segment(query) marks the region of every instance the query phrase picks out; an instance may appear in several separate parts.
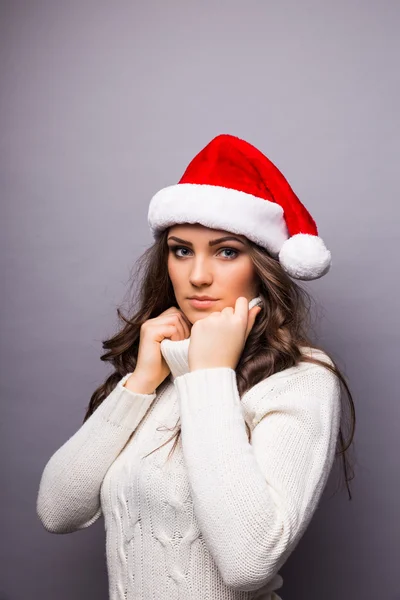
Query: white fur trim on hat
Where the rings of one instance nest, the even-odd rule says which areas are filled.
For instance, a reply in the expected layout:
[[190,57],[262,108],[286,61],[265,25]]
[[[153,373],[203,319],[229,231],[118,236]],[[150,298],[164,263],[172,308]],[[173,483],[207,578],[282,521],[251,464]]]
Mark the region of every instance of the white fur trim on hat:
[[320,237],[313,235],[300,233],[292,236],[284,242],[279,253],[279,260],[282,266],[289,275],[297,279],[306,280],[316,279],[321,277],[329,271],[331,264],[331,254]]
[[148,212],[148,222],[152,234],[156,237],[157,233],[175,224],[182,223],[199,223],[209,228],[220,229],[243,235],[255,243],[267,249],[273,256],[277,256],[283,244],[289,237],[283,209],[279,204],[260,198],[248,193],[229,188],[205,184],[186,184],[182,183],[169,186],[158,191],[151,199]]

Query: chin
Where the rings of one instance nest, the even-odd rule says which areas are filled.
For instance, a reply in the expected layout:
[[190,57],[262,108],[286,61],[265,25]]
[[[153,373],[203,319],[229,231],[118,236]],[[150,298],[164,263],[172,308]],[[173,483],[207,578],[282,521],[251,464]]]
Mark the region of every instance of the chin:
[[207,317],[210,313],[206,314],[202,313],[197,315],[196,316],[191,318],[189,317],[187,317],[190,321],[192,324],[192,325],[197,321]]

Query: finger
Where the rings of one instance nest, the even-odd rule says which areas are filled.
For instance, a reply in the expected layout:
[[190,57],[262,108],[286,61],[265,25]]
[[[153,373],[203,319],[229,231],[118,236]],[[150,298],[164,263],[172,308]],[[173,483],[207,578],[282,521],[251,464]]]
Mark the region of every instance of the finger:
[[176,326],[173,324],[169,323],[164,323],[163,322],[162,327],[158,327],[154,337],[155,341],[161,342],[163,339],[167,338],[172,340],[176,340]]
[[226,312],[230,312],[232,315],[234,312],[234,307],[228,306],[222,309],[221,313]]
[[184,329],[185,333],[184,337],[189,337],[192,324],[183,312],[178,308],[174,306],[173,306],[164,311],[161,316],[169,316],[177,314],[180,318],[180,322],[181,322]]
[[175,306],[171,306],[160,314],[159,316],[164,315],[173,314],[179,311],[179,308]]
[[177,313],[168,316],[167,321],[167,322],[172,324],[174,325],[176,329],[176,333],[171,337],[171,340],[176,341],[178,341],[185,338],[185,334],[184,327],[182,321],[181,316],[178,311]]
[[182,321],[188,325],[189,331],[189,333],[192,325],[192,324],[184,313],[183,311],[178,308],[174,307],[172,307],[167,311],[171,311],[171,314],[175,314],[176,312],[179,316],[180,315]]
[[246,324],[248,321],[248,314],[249,312],[248,307],[249,303],[247,299],[243,296],[241,296],[236,299],[235,306],[235,314],[239,315],[244,321]]

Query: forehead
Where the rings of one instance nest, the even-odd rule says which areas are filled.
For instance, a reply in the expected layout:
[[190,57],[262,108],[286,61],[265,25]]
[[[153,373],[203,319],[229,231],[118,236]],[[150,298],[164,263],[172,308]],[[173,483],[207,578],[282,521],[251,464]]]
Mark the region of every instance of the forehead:
[[174,235],[188,240],[193,239],[205,239],[207,240],[232,235],[245,242],[247,238],[243,235],[226,230],[210,228],[196,223],[194,224],[177,224],[169,228],[168,235]]

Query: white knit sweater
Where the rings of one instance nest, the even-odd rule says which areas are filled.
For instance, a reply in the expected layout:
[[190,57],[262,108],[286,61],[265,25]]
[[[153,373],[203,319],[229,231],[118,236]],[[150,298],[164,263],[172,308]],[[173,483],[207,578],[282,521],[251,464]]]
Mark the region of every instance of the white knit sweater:
[[[324,367],[303,363],[275,374],[260,382],[239,398],[235,371],[229,368],[209,368],[189,372],[188,361],[189,338],[181,341],[164,340],[160,348],[172,372],[155,394],[134,393],[123,386],[130,373],[125,376],[90,417],[53,455],[44,468],[37,497],[37,513],[46,530],[56,533],[69,533],[89,526],[104,514],[110,600],[280,600],[275,591],[283,585],[278,571],[300,539],[316,509],[332,466],[340,420],[340,388],[337,378]],[[165,462],[173,440],[146,458],[143,457],[171,436],[180,415],[183,436],[169,462]],[[302,349],[330,363],[328,355],[309,348]],[[248,442],[245,419],[252,430],[252,441]]]

